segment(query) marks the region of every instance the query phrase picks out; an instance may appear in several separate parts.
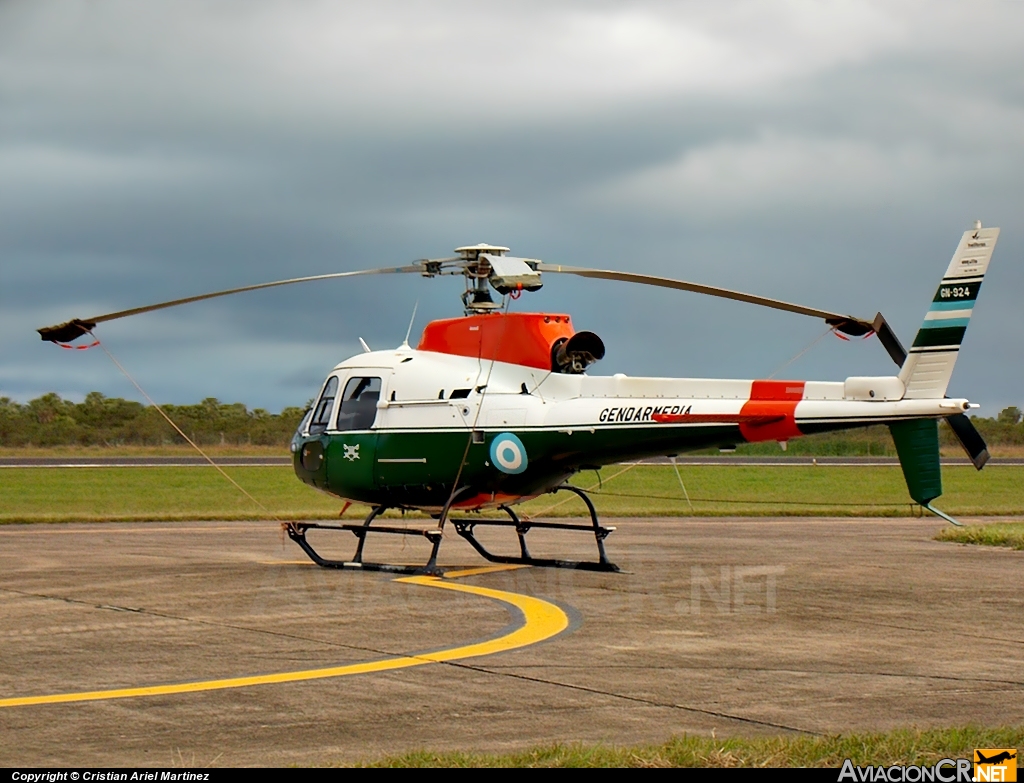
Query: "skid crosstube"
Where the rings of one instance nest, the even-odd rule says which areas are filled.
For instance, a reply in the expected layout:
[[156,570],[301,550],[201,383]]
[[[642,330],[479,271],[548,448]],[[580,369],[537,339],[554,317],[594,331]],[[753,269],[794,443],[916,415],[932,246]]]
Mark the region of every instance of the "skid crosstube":
[[[469,542],[477,552],[490,562],[597,571],[618,572],[620,567],[608,560],[604,546],[604,539],[614,531],[615,527],[604,527],[599,524],[595,507],[583,490],[569,485],[562,485],[551,491],[569,491],[579,496],[586,504],[591,517],[592,525],[527,521],[522,520],[508,505],[500,507],[511,518],[507,520],[469,519],[452,520],[457,533]],[[531,528],[587,531],[594,535],[599,554],[598,561],[579,561],[531,557],[527,546],[526,536]],[[478,526],[514,527],[518,536],[521,552],[520,556],[497,555],[487,550],[475,536],[473,530]]]
[[[421,574],[438,575],[442,573],[436,564],[437,553],[442,539],[441,529],[414,529],[382,526],[370,527],[375,518],[388,509],[383,506],[378,506],[373,509],[361,525],[351,524],[329,524],[294,522],[285,523],[284,527],[289,537],[298,544],[314,563],[322,567],[344,569],[354,569],[404,574]],[[363,551],[367,535],[371,533],[406,535],[421,535],[431,542],[432,548],[430,557],[426,565],[418,566],[368,562],[363,561]],[[357,548],[352,560],[346,561],[328,559],[323,557],[311,546],[306,537],[306,532],[310,529],[349,531],[358,538]]]

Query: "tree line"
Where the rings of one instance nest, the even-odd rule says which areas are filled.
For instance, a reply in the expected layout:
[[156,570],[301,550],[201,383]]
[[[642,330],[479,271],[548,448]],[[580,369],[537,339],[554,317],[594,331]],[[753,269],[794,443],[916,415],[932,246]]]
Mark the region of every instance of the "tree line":
[[[98,392],[90,392],[81,404],[66,400],[50,392],[23,405],[6,397],[0,397],[0,446],[7,447],[81,445],[86,446],[113,446],[128,445],[155,446],[186,443],[154,407],[119,398],[109,398]],[[304,409],[290,406],[277,414],[258,408],[250,411],[243,403],[223,403],[215,398],[208,398],[195,405],[162,405],[163,411],[195,442],[202,445],[226,444],[237,445],[287,445],[304,414]]]
[[[154,407],[119,398],[109,398],[98,392],[90,392],[81,403],[73,403],[51,392],[24,404],[0,396],[0,447],[83,445],[88,446],[116,446],[125,445],[156,446],[185,443]],[[163,405],[167,414],[192,440],[201,445],[216,444],[286,446],[305,413],[303,408],[289,406],[276,415],[259,408],[250,411],[243,403],[223,403],[215,398],[208,398],[195,405]],[[790,452],[801,454],[896,454],[888,429],[883,426],[835,433],[825,433],[795,440],[790,444]],[[971,417],[974,423],[989,445],[1024,445],[1024,424],[1020,408],[1007,407],[994,418]],[[958,442],[949,428],[944,425],[939,428],[943,445],[953,446]],[[760,448],[779,448],[773,444],[766,444]],[[754,444],[743,449],[757,448]]]

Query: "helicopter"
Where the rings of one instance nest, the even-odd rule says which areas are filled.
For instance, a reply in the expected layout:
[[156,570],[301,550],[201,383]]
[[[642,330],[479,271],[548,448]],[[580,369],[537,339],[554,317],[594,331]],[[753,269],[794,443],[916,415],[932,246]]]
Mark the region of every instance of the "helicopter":
[[[410,573],[438,573],[437,557],[446,521],[485,559],[498,563],[617,572],[603,545],[614,528],[603,525],[587,492],[567,481],[578,472],[611,464],[746,442],[788,441],[801,435],[885,424],[891,431],[911,499],[954,525],[959,523],[932,504],[942,493],[937,422],[944,418],[979,471],[990,457],[985,443],[965,413],[977,404],[944,395],[1000,230],[977,222],[963,235],[910,348],[905,349],[881,313],[869,320],[717,287],[651,275],[569,266],[510,256],[508,247],[485,244],[458,247],[454,257],[420,260],[408,265],[301,277],[219,291],[39,328],[42,340],[65,344],[91,332],[100,323],[202,300],[297,283],[370,275],[417,274],[427,278],[463,276],[462,316],[430,322],[415,349],[406,341],[395,350],[373,351],[361,340],[365,352],[337,364],[327,377],[291,441],[294,471],[301,481],[349,502],[367,503],[372,509],[361,524],[285,522],[286,532],[318,566]],[[509,301],[541,288],[546,273],[662,287],[729,299],[821,319],[842,338],[876,336],[900,370],[893,376],[851,377],[837,382],[598,376],[587,371],[605,356],[605,345],[595,332],[575,330],[566,313],[510,312]],[[594,561],[532,557],[526,537],[535,527],[593,535],[598,549]],[[425,567],[369,561],[362,557],[368,534],[421,535],[432,545]],[[577,495],[587,506],[590,523],[536,521],[519,515],[514,506],[543,494],[565,491]],[[358,547],[350,560],[324,558],[306,538],[311,528],[355,533]],[[510,556],[490,551],[475,533],[481,525],[515,530],[520,554]],[[373,524],[388,509],[424,511],[438,521],[425,529]],[[505,516],[489,519],[481,514],[493,510]],[[453,510],[482,513],[451,516]]]

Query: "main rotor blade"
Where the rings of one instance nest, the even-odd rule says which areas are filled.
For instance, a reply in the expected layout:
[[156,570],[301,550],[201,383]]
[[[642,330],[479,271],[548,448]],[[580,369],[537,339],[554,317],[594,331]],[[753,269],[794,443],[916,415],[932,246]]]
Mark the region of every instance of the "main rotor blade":
[[856,317],[831,312],[787,302],[716,287],[668,278],[648,275],[550,264],[542,262],[536,268],[543,273],[563,273],[589,278],[628,282],[687,291],[754,304],[771,308],[824,319],[829,325],[850,336],[860,336],[874,330],[873,323]]
[[410,273],[425,273],[426,269],[424,265],[415,264],[407,266],[343,272],[295,278],[229,289],[106,314],[84,319],[73,319],[66,323],[38,329],[42,340],[56,342],[68,342],[88,332],[99,323],[194,302],[250,291],[299,283],[348,277],[387,274]]

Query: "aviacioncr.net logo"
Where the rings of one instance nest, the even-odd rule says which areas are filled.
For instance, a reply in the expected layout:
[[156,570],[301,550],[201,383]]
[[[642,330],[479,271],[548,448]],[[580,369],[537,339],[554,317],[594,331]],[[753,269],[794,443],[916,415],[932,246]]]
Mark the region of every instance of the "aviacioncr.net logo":
[[854,766],[849,758],[845,760],[840,771],[838,779],[839,783],[846,781],[857,783],[970,783],[974,780],[972,776],[972,761],[965,759],[947,759],[941,760],[932,766],[904,766],[900,765],[884,766]]

